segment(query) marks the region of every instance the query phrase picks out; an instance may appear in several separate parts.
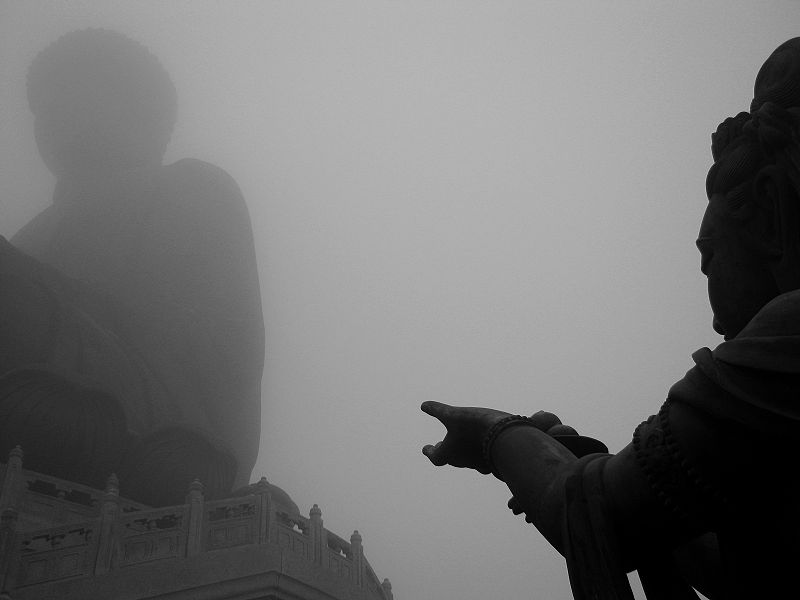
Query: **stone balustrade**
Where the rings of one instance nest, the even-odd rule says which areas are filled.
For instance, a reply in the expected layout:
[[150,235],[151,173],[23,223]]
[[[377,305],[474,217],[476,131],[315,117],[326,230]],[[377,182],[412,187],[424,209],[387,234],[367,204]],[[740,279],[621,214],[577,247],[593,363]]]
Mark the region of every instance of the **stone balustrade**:
[[366,598],[392,600],[391,586],[387,580],[380,582],[364,556],[361,535],[355,530],[349,542],[323,527],[321,510],[315,503],[307,517],[283,512],[273,505],[269,485],[265,479],[248,489],[248,495],[209,501],[204,498],[202,482],[196,481],[189,486],[185,505],[152,508],[121,498],[117,479],[112,474],[103,492],[23,469],[22,452],[15,448],[5,465],[0,466],[0,593],[60,580],[97,576],[142,565],[182,559],[249,545],[256,546],[272,545],[352,584]]

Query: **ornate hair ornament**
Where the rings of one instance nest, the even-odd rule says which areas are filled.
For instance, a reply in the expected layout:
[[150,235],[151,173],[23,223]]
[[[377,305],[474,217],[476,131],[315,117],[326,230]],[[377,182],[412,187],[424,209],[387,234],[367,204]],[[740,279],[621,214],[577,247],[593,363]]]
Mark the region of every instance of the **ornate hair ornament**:
[[800,37],[789,40],[777,48],[764,63],[757,76],[754,87],[754,97],[749,112],[742,112],[723,121],[712,135],[712,153],[715,163],[710,170],[706,182],[706,187],[709,198],[715,193],[725,193],[737,204],[742,203],[747,195],[745,183],[763,166],[776,161],[776,156],[797,145],[800,141]]
[[[715,163],[709,171],[706,183],[708,197],[715,193],[730,193],[750,179],[763,166],[776,163],[778,155],[800,142],[800,107],[784,108],[772,102],[764,102],[753,113],[743,112],[722,122],[712,136],[712,153]],[[741,200],[742,194],[734,193]]]
[[796,137],[800,128],[800,107],[785,109],[771,102],[767,102],[760,105],[758,109],[752,113],[742,112],[735,116],[725,119],[712,135],[712,154],[716,162],[727,152],[725,151],[743,141],[750,144],[756,144],[763,154],[769,155],[785,147]]

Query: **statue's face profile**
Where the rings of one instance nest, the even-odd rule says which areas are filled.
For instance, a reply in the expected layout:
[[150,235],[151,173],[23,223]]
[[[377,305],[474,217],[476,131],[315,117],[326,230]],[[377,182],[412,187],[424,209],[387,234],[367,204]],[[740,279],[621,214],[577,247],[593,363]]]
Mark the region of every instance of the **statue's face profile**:
[[711,136],[713,162],[706,180],[706,190],[709,201],[701,224],[697,245],[701,253],[701,270],[708,278],[708,295],[714,315],[714,329],[728,339],[736,337],[767,303],[779,295],[800,288],[800,192],[798,188],[800,159],[800,85],[800,38],[795,38],[779,46],[762,66],[756,79],[750,110],[725,119]]
[[701,271],[707,276],[709,301],[714,315],[714,329],[728,340],[738,334],[765,304],[775,297],[778,293],[769,264],[764,258],[763,241],[754,236],[751,225],[736,218],[723,194],[714,194],[709,200],[702,222],[697,242],[701,255]]

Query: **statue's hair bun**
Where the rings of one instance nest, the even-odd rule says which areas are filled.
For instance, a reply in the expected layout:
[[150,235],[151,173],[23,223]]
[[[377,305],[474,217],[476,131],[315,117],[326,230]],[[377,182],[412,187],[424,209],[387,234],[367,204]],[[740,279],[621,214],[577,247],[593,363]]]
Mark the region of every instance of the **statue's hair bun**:
[[28,70],[27,79],[27,93],[29,105],[34,114],[47,109],[48,104],[61,102],[72,87],[86,85],[100,89],[116,89],[124,93],[129,102],[135,103],[140,111],[145,111],[161,128],[172,129],[176,120],[177,96],[174,84],[158,58],[144,45],[118,32],[100,28],[89,28],[66,33],[44,49],[34,58]]
[[751,104],[751,112],[757,111],[764,103],[771,102],[784,109],[800,107],[800,36],[787,41],[778,47],[765,62],[759,71],[754,86],[754,98]]

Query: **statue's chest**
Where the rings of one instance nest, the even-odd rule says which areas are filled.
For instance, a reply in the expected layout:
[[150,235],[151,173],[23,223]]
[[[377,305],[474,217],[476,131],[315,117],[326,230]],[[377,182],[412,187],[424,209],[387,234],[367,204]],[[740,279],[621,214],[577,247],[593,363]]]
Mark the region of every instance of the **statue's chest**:
[[107,206],[86,208],[78,207],[62,213],[51,238],[40,258],[69,276],[99,287],[110,293],[119,293],[142,276],[143,260],[147,252],[149,211],[143,206]]

